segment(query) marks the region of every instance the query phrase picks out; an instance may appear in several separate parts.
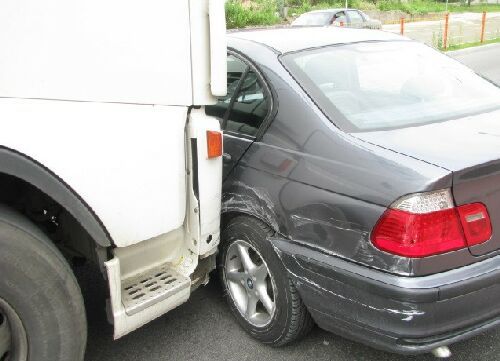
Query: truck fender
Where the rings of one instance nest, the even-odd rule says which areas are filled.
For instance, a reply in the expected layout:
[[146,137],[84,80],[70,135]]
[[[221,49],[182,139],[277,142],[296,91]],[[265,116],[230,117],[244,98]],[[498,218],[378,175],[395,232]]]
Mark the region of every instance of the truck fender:
[[35,160],[23,154],[11,149],[4,147],[0,147],[0,173],[8,174],[31,184],[46,194],[68,211],[82,226],[94,240],[97,244],[103,247],[109,247],[113,245],[110,235],[101,221],[86,202],[67,184],[55,174]]

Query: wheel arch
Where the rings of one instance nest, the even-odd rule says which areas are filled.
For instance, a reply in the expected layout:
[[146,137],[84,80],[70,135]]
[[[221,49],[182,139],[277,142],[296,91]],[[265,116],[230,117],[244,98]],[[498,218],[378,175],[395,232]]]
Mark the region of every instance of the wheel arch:
[[279,234],[280,232],[279,227],[278,229],[277,223],[269,219],[266,215],[251,211],[247,209],[234,208],[236,209],[226,209],[222,211],[221,218],[221,224],[223,229],[227,223],[232,219],[239,216],[246,216],[257,220],[265,224],[275,232]]
[[223,184],[223,189],[221,213],[221,223],[223,227],[233,217],[239,215],[245,215],[257,219],[266,224],[278,234],[285,234],[283,222],[280,222],[280,214],[272,199],[266,191],[252,187],[240,181],[231,181]]
[[39,190],[54,201],[75,218],[75,219],[98,245],[102,247],[109,247],[113,245],[112,239],[102,222],[92,209],[73,189],[54,173],[40,163],[26,155],[9,148],[4,147],[0,147],[0,174],[14,177],[29,184]]

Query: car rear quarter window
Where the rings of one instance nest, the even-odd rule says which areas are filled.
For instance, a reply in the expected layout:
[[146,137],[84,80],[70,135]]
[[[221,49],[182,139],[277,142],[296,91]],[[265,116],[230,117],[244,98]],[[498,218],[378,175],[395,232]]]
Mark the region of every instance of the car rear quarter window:
[[226,96],[218,98],[217,104],[204,107],[206,114],[218,118],[224,131],[250,137],[254,137],[270,111],[271,105],[270,96],[262,80],[254,68],[250,66],[243,60],[236,56],[229,54],[227,58],[227,77],[228,91]]
[[205,109],[206,114],[218,118],[222,122],[224,116],[229,108],[230,102],[237,88],[241,78],[246,71],[248,67],[246,63],[241,60],[233,55],[228,55],[227,60],[227,95],[223,97],[218,98],[217,103],[214,105],[206,106]]
[[269,111],[269,99],[261,81],[255,71],[250,70],[247,74],[242,83],[239,91],[233,103],[227,119],[225,130],[250,136],[255,136],[262,123],[266,117]]

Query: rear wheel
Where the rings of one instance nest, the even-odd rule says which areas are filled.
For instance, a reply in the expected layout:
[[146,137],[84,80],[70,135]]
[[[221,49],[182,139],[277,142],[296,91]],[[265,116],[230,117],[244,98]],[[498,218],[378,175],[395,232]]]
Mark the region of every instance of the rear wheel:
[[39,229],[22,216],[0,207],[0,276],[0,338],[0,361],[50,360],[54,361],[73,360],[78,361],[83,359],[86,340],[86,320],[81,292],[71,269],[61,253]]
[[310,330],[313,324],[312,319],[270,243],[269,239],[274,233],[267,225],[255,219],[244,216],[239,216],[231,220],[224,229],[222,235],[223,244],[221,250],[219,262],[219,267],[226,298],[233,313],[240,324],[249,334],[262,342],[276,346],[281,346],[300,338]]
[[229,245],[225,259],[225,277],[227,289],[234,304],[246,322],[257,327],[263,327],[270,323],[274,315],[276,308],[276,288],[274,279],[270,272],[266,263],[259,252],[247,242],[243,240],[236,240]]

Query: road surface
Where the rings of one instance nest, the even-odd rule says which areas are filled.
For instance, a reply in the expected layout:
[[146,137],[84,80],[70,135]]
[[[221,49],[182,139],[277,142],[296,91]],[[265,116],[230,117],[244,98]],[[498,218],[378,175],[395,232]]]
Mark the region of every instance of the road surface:
[[[308,360],[317,361],[416,361],[432,361],[436,359],[428,354],[415,357],[404,357],[379,351],[326,332],[316,328],[303,340],[286,347],[277,349],[262,345],[243,332],[232,317],[222,297],[218,281],[212,281],[209,285],[194,292],[190,301],[131,334],[117,341],[112,341],[112,327],[106,321],[105,308],[106,290],[105,285],[98,271],[87,267],[76,271],[82,285],[89,321],[89,332],[86,361],[178,361],[189,360],[212,361],[262,361],[267,360],[290,361]],[[500,330],[495,330],[450,347],[454,356],[451,360],[470,361],[491,361],[500,359]],[[477,71],[500,81],[500,44],[450,53],[454,57],[468,64]]]
[[[89,327],[86,361],[182,361],[186,360],[213,361],[302,361],[306,360],[317,361],[435,361],[434,357],[428,354],[412,357],[405,357],[376,350],[321,330],[316,327],[305,339],[283,348],[274,348],[260,344],[245,333],[232,317],[222,297],[218,282],[212,282],[207,286],[194,292],[188,302],[140,329],[116,341],[112,341],[112,327],[107,323],[104,308],[106,295],[104,285],[96,269],[89,278],[87,271],[83,283],[83,290],[87,308]],[[491,361],[500,359],[500,331],[494,331],[450,347],[457,360],[464,361]]]
[[449,55],[472,68],[485,77],[488,78],[500,86],[500,43],[492,44],[471,48],[465,49],[448,53]]

